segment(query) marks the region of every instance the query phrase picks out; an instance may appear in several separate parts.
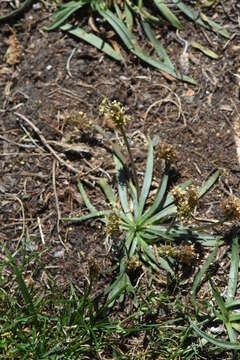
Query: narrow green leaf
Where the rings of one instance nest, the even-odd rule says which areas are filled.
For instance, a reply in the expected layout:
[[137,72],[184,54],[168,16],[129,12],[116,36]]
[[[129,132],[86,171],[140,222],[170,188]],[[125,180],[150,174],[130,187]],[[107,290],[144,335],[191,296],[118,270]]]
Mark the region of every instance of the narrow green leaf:
[[193,287],[192,285],[191,298],[192,302],[195,308],[195,311],[198,312],[198,308],[196,300],[196,294],[199,287],[203,278],[203,277],[209,268],[216,256],[218,250],[218,246],[216,246],[212,253],[210,255],[205,262],[198,273],[197,274],[194,280]]
[[165,50],[158,40],[156,38],[150,26],[146,21],[142,21],[142,25],[147,36],[151,43],[154,47],[156,51],[160,58],[160,61],[175,72],[176,74],[175,68],[173,64],[167,54]]
[[220,294],[217,288],[211,279],[210,277],[209,280],[212,290],[214,297],[219,307],[225,323],[228,322],[228,311],[226,307],[225,308],[225,303]]
[[128,200],[127,191],[127,178],[125,177],[125,173],[124,168],[122,164],[119,159],[115,156],[114,155],[114,159],[115,161],[117,174],[118,186],[118,191],[121,204],[122,208],[124,212],[127,216],[132,217],[130,211]]
[[203,22],[202,15],[204,15],[199,12],[184,4],[182,1],[178,0],[172,0],[174,4],[178,5],[177,6],[188,18],[202,26],[210,30],[212,29],[217,32],[224,37],[229,39],[232,37],[231,36],[228,32],[228,31],[223,28],[218,24],[208,19],[208,23],[206,23],[206,19],[205,18]]
[[140,196],[139,200],[139,204],[138,208],[137,217],[140,217],[142,214],[146,200],[148,196],[150,188],[152,182],[153,164],[153,147],[152,143],[150,139],[148,139],[148,153],[146,166],[144,178],[143,185]]
[[80,180],[78,180],[78,188],[81,195],[86,206],[91,213],[97,212],[97,210],[93,205],[88,197]]
[[[177,213],[177,209],[175,205],[172,205],[160,211],[156,214],[149,218],[144,222],[145,227],[146,226],[151,224],[160,223],[167,220],[168,219],[176,215]],[[140,224],[142,224],[141,221]]]
[[141,218],[141,223],[142,225],[145,221],[146,220],[156,212],[161,204],[162,200],[163,201],[166,191],[169,177],[168,173],[165,173],[162,179],[161,184],[158,191],[155,199],[153,203],[146,211]]
[[208,48],[204,46],[197,42],[193,41],[192,40],[191,45],[192,47],[197,49],[201,51],[203,53],[209,57],[213,59],[218,59],[219,57],[215,52]]
[[130,179],[128,186],[129,191],[132,203],[134,214],[135,218],[137,216],[138,206],[137,192],[136,188],[133,184],[131,180]]
[[237,288],[238,279],[239,275],[238,268],[239,270],[239,249],[238,236],[234,236],[232,244],[231,263],[229,277],[227,292],[227,299],[226,301],[227,303],[233,300],[235,296]]
[[163,227],[164,226],[154,225],[150,225],[145,229],[144,229],[147,233],[154,234],[156,235],[155,239],[157,240],[155,241],[159,241],[163,239],[170,241],[173,241],[177,239],[175,237],[170,235],[171,234],[167,234],[167,226]]
[[231,309],[229,308],[240,307],[240,299],[235,299],[237,300],[234,300],[226,302],[226,308]]
[[102,51],[115,60],[119,61],[123,61],[121,55],[116,52],[110,45],[97,36],[91,33],[86,32],[82,29],[80,27],[74,28],[69,24],[60,27],[61,31],[66,31],[75,36],[85,41],[98,49]]
[[163,0],[154,0],[155,5],[156,5],[164,17],[169,21],[171,25],[177,29],[181,29],[183,27],[178,19],[168,7],[164,2]]
[[128,30],[131,31],[133,30],[133,16],[131,11],[128,5],[127,4],[126,0],[124,3],[124,9],[125,19],[127,26]]
[[100,178],[99,180],[99,184],[103,190],[106,197],[111,205],[115,208],[117,205],[117,201],[115,196],[111,187],[106,181],[104,178]]
[[46,28],[47,31],[50,31],[55,29],[59,27],[75,12],[85,5],[86,3],[86,1],[79,1],[72,4],[65,4],[66,6],[60,8],[60,10],[56,12],[53,16],[53,23]]
[[131,246],[129,253],[129,257],[130,259],[133,255],[134,256],[138,243],[138,236],[134,236]]
[[31,315],[35,315],[35,309],[32,298],[27,286],[26,285],[21,272],[18,267],[14,258],[10,253],[6,247],[5,246],[4,250],[7,256],[15,274],[17,282],[23,298],[28,309],[29,314]]
[[182,75],[178,73],[177,73],[167,66],[159,61],[151,57],[137,46],[135,46],[131,51],[142,60],[152,66],[159,70],[167,73],[175,78],[189,83],[195,85],[196,83],[194,79],[188,76]]
[[135,237],[135,232],[129,231],[131,232],[127,232],[125,241],[124,245],[126,249],[127,253],[129,253],[133,240]]
[[[140,237],[138,242],[142,252],[145,254],[150,261],[155,270],[157,270],[157,266],[159,266],[163,269],[170,273],[173,277],[174,276],[174,272],[167,261],[161,257],[157,258],[159,259],[157,260],[153,251],[145,241]],[[156,266],[153,266],[154,265]]]
[[238,343],[234,343],[228,342],[221,340],[219,340],[207,334],[198,328],[198,327],[190,318],[189,320],[190,324],[197,334],[209,342],[210,342],[216,346],[222,348],[230,350],[240,350],[240,344]]
[[228,39],[231,39],[231,34],[223,27],[219,24],[215,22],[208,18],[205,14],[201,13],[201,19],[211,27],[213,31],[217,32],[218,33],[222,36]]
[[132,34],[132,33],[129,32],[127,28],[122,21],[115,16],[110,10],[102,10],[98,9],[99,14],[111,25],[122,40],[126,47],[130,50],[134,47],[134,38]]
[[82,222],[89,219],[93,218],[106,216],[112,213],[112,211],[110,210],[102,210],[104,211],[100,211],[89,213],[89,214],[78,217],[75,217],[63,218],[64,221],[78,222]]
[[209,177],[207,181],[201,186],[198,197],[199,197],[199,199],[205,195],[209,190],[216,182],[220,174],[220,172],[221,171],[217,170],[213,173],[213,175]]
[[114,1],[113,4],[117,15],[120,20],[122,20],[123,15],[121,10],[117,3]]
[[239,322],[237,323],[234,322],[232,323],[231,324],[234,329],[235,330],[240,333],[240,323]]
[[231,343],[235,343],[236,341],[236,336],[233,328],[230,322],[226,322],[228,323],[225,323],[225,327],[226,327],[229,339]]

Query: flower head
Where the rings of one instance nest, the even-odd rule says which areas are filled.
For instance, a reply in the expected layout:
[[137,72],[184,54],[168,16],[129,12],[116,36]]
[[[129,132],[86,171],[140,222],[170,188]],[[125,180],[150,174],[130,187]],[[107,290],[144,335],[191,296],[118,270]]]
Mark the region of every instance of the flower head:
[[176,158],[176,153],[173,146],[171,144],[165,143],[161,143],[159,147],[158,156],[159,159],[164,159],[165,161],[169,163],[175,160]]
[[106,217],[107,224],[106,225],[106,232],[107,236],[112,237],[112,236],[118,234],[120,230],[119,225],[119,218],[116,213],[112,213]]
[[98,279],[100,271],[99,265],[96,262],[92,256],[89,256],[88,259],[88,266],[89,276],[91,281],[96,280]]
[[192,212],[196,206],[198,202],[198,193],[196,189],[193,185],[191,185],[185,190],[181,189],[178,185],[171,191],[171,193],[174,199],[175,205],[177,206],[178,214],[179,214],[181,218],[187,218]]
[[123,127],[127,125],[131,118],[127,115],[125,115],[125,109],[121,104],[121,103],[115,100],[111,102],[105,97],[102,102],[99,108],[100,115],[104,115],[109,118],[116,127],[117,128]]
[[225,218],[228,220],[240,220],[240,199],[234,196],[231,196],[223,202],[222,207],[224,214]]

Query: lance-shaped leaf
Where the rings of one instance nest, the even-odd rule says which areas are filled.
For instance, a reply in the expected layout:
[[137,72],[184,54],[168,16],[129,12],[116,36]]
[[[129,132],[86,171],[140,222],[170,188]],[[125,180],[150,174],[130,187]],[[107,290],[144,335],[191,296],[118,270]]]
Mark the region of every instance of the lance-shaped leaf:
[[65,24],[67,25],[61,26],[61,30],[66,31],[75,36],[85,41],[100,50],[107,54],[109,56],[118,61],[122,61],[122,59],[121,55],[114,50],[108,43],[104,41],[99,37],[91,33],[86,32],[82,29],[80,27],[74,28],[69,24]]

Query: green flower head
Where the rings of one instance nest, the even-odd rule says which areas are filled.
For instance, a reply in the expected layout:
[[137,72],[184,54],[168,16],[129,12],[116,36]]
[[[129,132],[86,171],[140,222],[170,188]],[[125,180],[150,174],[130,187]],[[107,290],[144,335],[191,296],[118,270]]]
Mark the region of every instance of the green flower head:
[[116,128],[125,127],[129,121],[130,121],[131,117],[127,115],[125,115],[125,109],[121,104],[121,103],[115,100],[111,102],[105,97],[102,102],[99,108],[99,110],[100,114],[105,116],[109,118],[116,127]]

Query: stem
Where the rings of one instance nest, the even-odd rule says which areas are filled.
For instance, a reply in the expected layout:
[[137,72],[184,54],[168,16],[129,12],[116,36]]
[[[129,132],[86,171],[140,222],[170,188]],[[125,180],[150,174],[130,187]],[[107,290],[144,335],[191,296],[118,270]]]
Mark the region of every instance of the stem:
[[132,152],[130,148],[130,146],[125,132],[123,126],[120,126],[119,128],[123,137],[124,141],[128,151],[130,158],[131,166],[133,177],[134,182],[136,187],[137,193],[137,199],[139,199],[140,192],[139,183],[138,181],[136,169],[133,157]]
[[176,214],[175,216],[173,216],[168,227],[166,231],[166,234],[168,234],[175,223],[177,216]]

